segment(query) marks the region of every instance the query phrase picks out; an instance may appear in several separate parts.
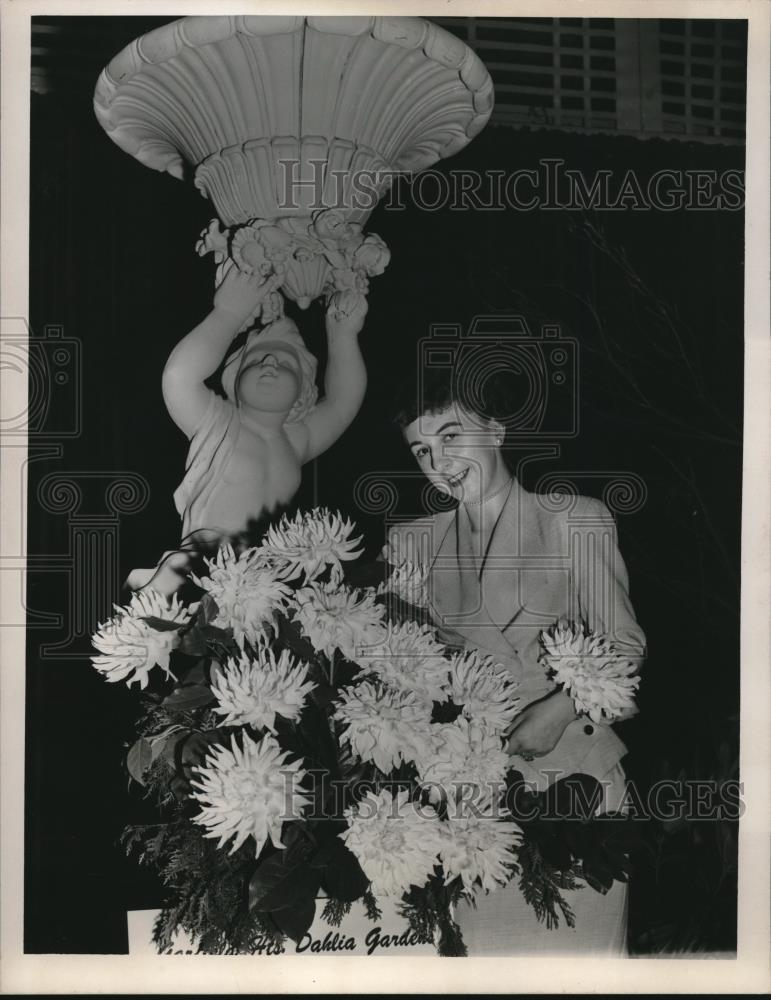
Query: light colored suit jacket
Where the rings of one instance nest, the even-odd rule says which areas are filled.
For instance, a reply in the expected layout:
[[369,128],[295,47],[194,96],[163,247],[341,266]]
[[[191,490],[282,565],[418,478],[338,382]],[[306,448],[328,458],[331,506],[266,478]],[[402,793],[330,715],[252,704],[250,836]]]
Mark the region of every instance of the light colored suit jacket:
[[[431,616],[438,627],[459,636],[465,645],[490,653],[518,679],[521,708],[549,694],[555,688],[539,661],[539,634],[562,617],[586,622],[594,632],[604,632],[641,667],[645,654],[645,636],[637,623],[629,596],[627,571],[618,549],[614,519],[604,504],[592,498],[562,494],[541,495],[525,491],[515,480],[485,554],[472,534],[463,508],[396,525],[389,530],[386,554],[391,563],[408,559],[429,569],[429,599]],[[540,788],[564,774],[581,771],[601,779],[627,751],[609,725],[596,725],[584,717],[570,724],[554,750],[530,764],[516,757],[516,766]]]

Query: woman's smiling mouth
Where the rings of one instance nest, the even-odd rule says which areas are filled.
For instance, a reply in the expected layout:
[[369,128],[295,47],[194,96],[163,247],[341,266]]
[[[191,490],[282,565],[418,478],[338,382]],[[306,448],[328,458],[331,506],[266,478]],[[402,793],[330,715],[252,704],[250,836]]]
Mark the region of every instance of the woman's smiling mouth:
[[447,476],[445,478],[449,485],[454,488],[460,486],[468,475],[468,467],[465,470],[451,477]]

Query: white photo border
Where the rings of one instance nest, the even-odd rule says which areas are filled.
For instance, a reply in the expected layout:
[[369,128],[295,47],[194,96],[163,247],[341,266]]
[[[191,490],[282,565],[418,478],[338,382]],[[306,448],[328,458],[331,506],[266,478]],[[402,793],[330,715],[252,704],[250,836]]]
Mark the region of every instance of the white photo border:
[[[740,823],[738,943],[737,959],[599,959],[595,957],[470,959],[452,964],[441,958],[270,958],[255,977],[255,957],[181,956],[23,955],[23,931],[25,630],[0,626],[0,818],[0,883],[3,889],[0,916],[0,988],[3,993],[385,993],[546,993],[766,993],[771,985],[770,966],[771,918],[769,781],[771,774],[771,705],[769,601],[771,586],[769,470],[771,466],[769,373],[771,369],[769,290],[769,158],[771,6],[766,0],[517,0],[426,0],[418,6],[407,2],[225,2],[214,0],[176,0],[159,8],[156,0],[7,0],[2,5],[2,125],[0,317],[28,316],[30,17],[41,15],[138,15],[241,14],[525,16],[736,18],[749,20],[745,296],[745,407],[742,546],[741,683],[741,773],[746,811]],[[25,497],[0,473],[0,559]],[[10,592],[19,575],[0,572],[0,623],[19,593]],[[8,446],[0,441],[0,462],[6,467]],[[25,396],[13,400],[14,413],[24,410]]]

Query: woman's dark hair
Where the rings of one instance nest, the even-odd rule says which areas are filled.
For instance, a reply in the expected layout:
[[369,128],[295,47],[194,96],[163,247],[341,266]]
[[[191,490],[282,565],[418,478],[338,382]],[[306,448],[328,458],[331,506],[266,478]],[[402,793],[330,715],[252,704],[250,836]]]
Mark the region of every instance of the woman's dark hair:
[[485,420],[502,419],[511,409],[503,379],[495,374],[488,375],[482,383],[476,378],[473,385],[458,376],[456,369],[443,367],[439,368],[424,368],[400,384],[395,395],[392,418],[398,427],[404,428],[423,414],[440,412],[455,404]]

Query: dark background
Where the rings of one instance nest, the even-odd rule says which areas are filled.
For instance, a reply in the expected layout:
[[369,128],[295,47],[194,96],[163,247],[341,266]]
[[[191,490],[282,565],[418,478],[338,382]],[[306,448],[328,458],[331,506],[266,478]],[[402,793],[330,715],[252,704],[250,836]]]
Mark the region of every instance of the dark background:
[[[463,325],[482,314],[523,314],[536,332],[542,323],[557,324],[580,345],[580,435],[563,443],[559,458],[525,472],[525,487],[546,471],[571,473],[581,492],[599,495],[605,480],[584,473],[630,472],[644,479],[648,495],[641,509],[618,517],[621,548],[629,569],[633,602],[650,644],[638,717],[621,728],[630,750],[626,768],[643,789],[659,777],[735,777],[738,754],[738,643],[743,324],[743,211],[424,211],[407,200],[403,212],[377,208],[367,228],[383,236],[394,255],[386,274],[372,281],[368,321],[361,341],[370,378],[366,401],[352,428],[306,472],[298,502],[338,507],[361,524],[370,556],[383,544],[383,515],[362,510],[354,486],[366,473],[410,471],[409,457],[385,416],[395,383],[415,364],[417,343],[437,322]],[[215,213],[192,187],[146,169],[111,143],[92,116],[91,95],[94,81],[32,98],[30,321],[35,337],[52,323],[82,344],[83,433],[64,443],[63,459],[29,464],[29,554],[43,558],[69,552],[71,523],[37,503],[37,486],[46,474],[133,471],[146,479],[152,491],[144,511],[120,519],[120,579],[133,567],[152,565],[180,536],[171,494],[182,476],[187,443],[164,412],[159,377],[170,348],[210,309],[214,265],[192,252],[198,233]],[[87,642],[68,660],[42,656],[40,645],[66,639],[66,633],[31,627],[27,646],[25,943],[27,952],[125,952],[125,910],[160,905],[159,887],[115,843],[123,827],[151,813],[136,787],[129,789],[124,763],[138,698],[123,685],[107,685],[89,663]],[[735,828],[729,823],[702,823],[647,827],[631,901],[631,946],[636,952],[735,948]],[[589,175],[610,168],[617,182],[631,168],[643,179],[658,169],[743,169],[743,147],[489,127],[468,148],[436,169],[531,170],[549,156]],[[120,20],[81,19],[90,62],[102,66],[128,41],[169,18]],[[28,574],[28,607],[69,617],[74,596],[65,576],[42,567]],[[323,308],[318,302],[298,320],[310,346],[323,359]],[[401,499],[390,515],[419,513],[417,487],[396,477]]]

